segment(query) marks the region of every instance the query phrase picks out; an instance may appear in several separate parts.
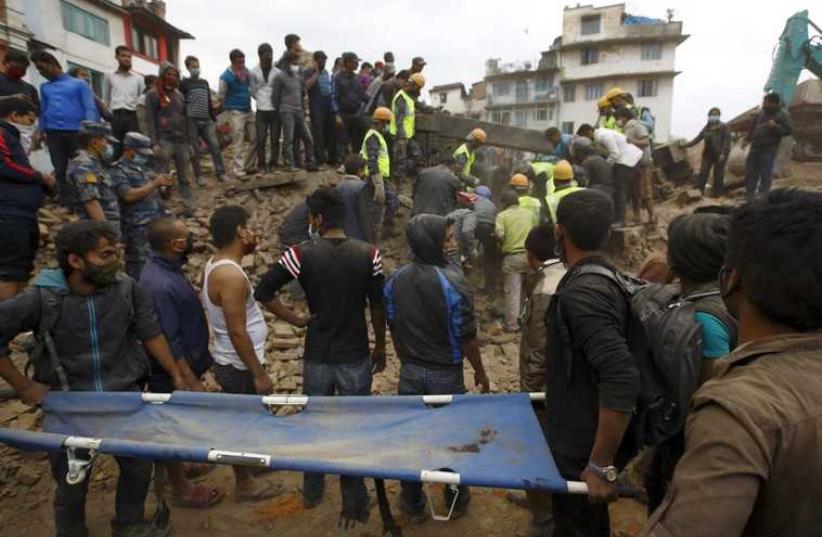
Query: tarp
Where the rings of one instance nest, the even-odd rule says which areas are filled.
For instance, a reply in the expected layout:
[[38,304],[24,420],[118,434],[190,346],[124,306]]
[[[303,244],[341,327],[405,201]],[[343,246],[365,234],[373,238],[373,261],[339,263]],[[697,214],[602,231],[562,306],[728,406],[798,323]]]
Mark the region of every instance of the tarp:
[[264,456],[265,465],[273,469],[404,480],[425,481],[426,472],[447,471],[457,475],[461,485],[568,492],[568,483],[559,475],[527,394],[483,395],[456,395],[444,406],[425,405],[421,396],[309,397],[299,413],[277,417],[261,396],[183,392],[175,392],[166,403],[146,403],[141,393],[49,392],[42,407],[45,413],[43,433],[0,428],[0,441],[22,449],[54,451],[66,445],[67,437],[83,437],[100,440],[99,453],[164,460],[193,461],[215,461],[215,451],[244,452]]

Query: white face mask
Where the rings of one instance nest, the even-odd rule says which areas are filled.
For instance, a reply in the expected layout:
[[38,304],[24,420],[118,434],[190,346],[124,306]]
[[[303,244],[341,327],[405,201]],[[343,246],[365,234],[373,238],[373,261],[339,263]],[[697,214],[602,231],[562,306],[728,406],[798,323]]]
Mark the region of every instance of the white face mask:
[[718,123],[720,120],[720,115],[709,115],[708,117],[708,121],[711,123]]
[[290,69],[293,74],[298,74],[300,69],[299,65],[290,65]]

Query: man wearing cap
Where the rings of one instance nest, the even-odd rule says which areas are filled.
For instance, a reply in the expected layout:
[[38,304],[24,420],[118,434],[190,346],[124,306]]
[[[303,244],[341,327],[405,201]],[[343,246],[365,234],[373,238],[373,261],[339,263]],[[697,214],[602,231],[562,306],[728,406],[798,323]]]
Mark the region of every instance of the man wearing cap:
[[[359,154],[365,162],[366,174],[367,179],[373,190],[377,213],[374,219],[374,231],[372,235],[374,242],[378,241],[383,230],[388,235],[393,229],[394,220],[399,204],[395,185],[389,179],[391,168],[389,151],[385,137],[389,124],[393,118],[391,111],[384,107],[379,107],[374,112],[372,118],[372,126],[366,134]],[[384,229],[379,225],[383,221]]]
[[486,133],[483,129],[475,128],[466,138],[466,142],[459,146],[453,154],[456,166],[459,171],[458,173],[463,182],[472,187],[477,185],[478,181],[472,174],[472,167],[476,158],[475,151],[480,147],[486,143],[487,137]]
[[83,220],[87,220],[110,223],[113,231],[120,236],[120,214],[118,202],[108,171],[103,164],[104,159],[111,158],[112,148],[110,144],[117,143],[117,139],[112,136],[110,128],[106,124],[86,121],[80,123],[77,139],[78,150],[76,155],[69,163],[67,169],[67,185],[74,212]]
[[584,189],[579,187],[574,179],[574,173],[572,165],[567,160],[561,160],[554,166],[553,178],[554,190],[546,195],[545,201],[550,213],[551,222],[557,223],[557,209],[560,202],[564,197],[572,193]]
[[394,115],[389,130],[391,136],[395,138],[393,155],[396,165],[394,176],[399,176],[410,171],[407,161],[414,152],[414,147],[411,142],[415,134],[415,120],[416,100],[425,84],[425,77],[420,73],[413,73],[409,77],[403,88],[396,93],[392,101],[391,109]]
[[410,70],[411,74],[417,73],[421,73],[427,63],[422,57],[414,57],[412,60],[412,64]]
[[149,159],[154,154],[149,137],[136,132],[128,132],[124,138],[123,154],[110,171],[110,175],[112,186],[119,200],[122,236],[125,247],[125,261],[127,273],[136,280],[140,280],[140,275],[150,249],[148,239],[148,231],[149,223],[166,212],[161,196],[167,197],[170,193],[169,188],[173,186],[175,180],[167,175],[159,175],[152,178],[145,169]]
[[[281,129],[278,111],[274,107],[272,100],[273,82],[280,70],[273,65],[273,50],[271,45],[267,43],[259,44],[258,51],[259,63],[251,70],[250,92],[256,103],[256,144],[258,167],[264,172],[272,172],[277,164],[280,145],[279,141]],[[271,147],[270,158],[266,159],[266,145],[269,140]]]
[[357,67],[360,61],[359,57],[354,52],[345,52],[342,57],[343,63],[343,69],[335,76],[333,86],[333,108],[335,112],[337,125],[344,128],[347,139],[351,152],[357,152],[361,148],[365,130],[359,115],[361,111],[368,102],[368,98],[362,86],[356,73]]
[[310,120],[317,164],[335,163],[337,159],[336,142],[336,135],[332,102],[332,85],[331,78],[326,68],[327,55],[322,50],[314,52],[314,67],[306,72],[305,86],[308,93]]
[[297,171],[298,145],[301,140],[305,150],[306,170],[315,172],[318,168],[316,164],[313,139],[303,111],[302,94],[305,83],[300,73],[299,56],[296,52],[287,51],[285,55],[285,63],[282,69],[274,79],[272,90],[272,101],[279,112],[283,136],[283,161],[286,168],[290,171]]

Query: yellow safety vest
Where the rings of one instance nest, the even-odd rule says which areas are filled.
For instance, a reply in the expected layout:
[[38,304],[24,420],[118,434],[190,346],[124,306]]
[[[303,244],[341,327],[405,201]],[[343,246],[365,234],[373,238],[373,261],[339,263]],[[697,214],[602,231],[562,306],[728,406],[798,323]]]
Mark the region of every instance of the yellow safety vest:
[[566,196],[570,194],[584,189],[584,187],[573,185],[546,195],[545,200],[551,216],[552,223],[556,223],[556,215],[558,206],[561,200]]
[[382,134],[378,131],[372,128],[366,134],[364,138],[360,153],[361,157],[366,161],[366,175],[368,175],[367,164],[370,160],[367,150],[367,142],[371,136],[376,136],[380,147],[377,159],[379,174],[386,180],[390,174],[390,159],[387,144]]
[[530,164],[535,174],[535,176],[539,176],[540,174],[545,173],[547,177],[546,188],[546,192],[550,194],[554,191],[553,174],[554,164],[547,162],[534,162]]
[[400,90],[395,95],[392,101],[392,111],[394,115],[390,123],[389,132],[392,136],[397,136],[397,126],[396,122],[397,110],[396,104],[399,98],[403,98],[406,105],[406,114],[403,120],[403,126],[407,139],[413,138],[415,131],[415,102],[404,90]]
[[620,131],[620,129],[617,124],[614,116],[609,117],[604,118],[600,117],[598,123],[598,127],[607,129],[611,130]]
[[533,212],[535,221],[535,225],[539,222],[541,205],[540,201],[536,198],[529,196],[520,196],[519,199],[519,206],[524,207],[529,209]]
[[475,161],[475,153],[468,148],[466,143],[464,143],[453,153],[453,157],[456,159],[458,155],[462,154],[466,156],[466,162],[462,170],[462,175],[466,177],[471,175],[472,167]]

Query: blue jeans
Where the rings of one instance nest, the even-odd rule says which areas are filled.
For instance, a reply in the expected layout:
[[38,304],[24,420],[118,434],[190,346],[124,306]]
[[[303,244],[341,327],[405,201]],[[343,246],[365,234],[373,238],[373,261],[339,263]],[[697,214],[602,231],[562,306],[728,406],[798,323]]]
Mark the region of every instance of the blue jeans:
[[[329,364],[310,362],[303,362],[303,393],[309,396],[353,396],[357,395],[364,396],[370,395],[372,380],[371,360],[367,355],[362,361],[343,364]],[[369,499],[363,478],[340,476],[340,485],[342,500],[342,517],[366,522],[369,514]],[[324,474],[316,473],[304,473],[303,496],[305,504],[316,505],[321,501],[324,491]]]
[[201,139],[205,141],[209,153],[212,159],[215,172],[218,176],[225,175],[225,168],[218,139],[214,122],[210,119],[204,119],[188,118],[189,139],[192,145],[192,164],[195,176],[199,179],[203,175],[199,159],[201,156],[200,151],[199,140]]
[[757,184],[759,194],[765,194],[769,192],[771,188],[773,171],[778,148],[773,149],[759,150],[751,149],[746,160],[746,172],[745,176],[746,192],[748,200],[753,199],[757,193]]
[[[403,363],[400,370],[398,391],[398,395],[434,395],[465,394],[464,376],[462,367],[450,369],[436,369],[410,363]],[[413,515],[422,513],[426,506],[422,483],[418,482],[401,481],[400,501],[405,512]],[[454,509],[455,513],[464,511],[470,501],[470,488],[460,486],[456,505]],[[449,488],[445,488],[444,492],[446,505],[450,507],[453,498]]]

